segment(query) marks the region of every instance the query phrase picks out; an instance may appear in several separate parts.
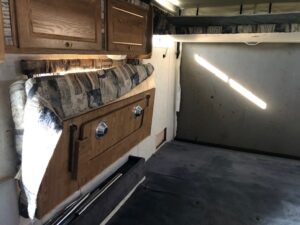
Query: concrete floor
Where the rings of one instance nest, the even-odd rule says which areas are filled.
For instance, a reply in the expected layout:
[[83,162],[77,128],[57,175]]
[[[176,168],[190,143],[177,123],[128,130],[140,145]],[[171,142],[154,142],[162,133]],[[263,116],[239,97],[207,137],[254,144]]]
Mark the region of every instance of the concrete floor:
[[217,148],[178,142],[167,143],[147,164],[147,179],[110,221],[108,225],[300,225],[300,161],[262,155],[239,152]]

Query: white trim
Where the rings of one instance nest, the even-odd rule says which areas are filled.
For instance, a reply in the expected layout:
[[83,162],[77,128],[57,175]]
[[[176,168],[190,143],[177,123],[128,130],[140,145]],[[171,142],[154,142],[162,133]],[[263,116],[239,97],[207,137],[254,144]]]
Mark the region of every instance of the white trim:
[[295,32],[293,33],[249,33],[227,34],[201,34],[179,35],[169,35],[171,39],[172,39],[176,42],[180,42],[207,43],[245,43],[251,45],[255,45],[261,43],[300,43],[300,32]]

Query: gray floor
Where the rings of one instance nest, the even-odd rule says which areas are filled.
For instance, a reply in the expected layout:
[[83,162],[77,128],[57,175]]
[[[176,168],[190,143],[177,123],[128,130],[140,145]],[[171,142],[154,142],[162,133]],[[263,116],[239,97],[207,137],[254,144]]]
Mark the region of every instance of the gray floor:
[[239,152],[216,148],[177,142],[166,144],[147,164],[148,169],[146,181],[141,185],[127,202],[110,221],[108,225],[259,225],[300,225],[300,161],[268,156]]

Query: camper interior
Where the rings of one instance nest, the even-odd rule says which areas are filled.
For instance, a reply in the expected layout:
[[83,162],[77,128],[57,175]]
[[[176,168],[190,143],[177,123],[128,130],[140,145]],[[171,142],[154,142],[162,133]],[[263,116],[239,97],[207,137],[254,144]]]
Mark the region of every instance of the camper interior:
[[0,19],[0,225],[248,225],[300,225],[300,124],[300,62],[300,2],[294,0],[62,0],[1,0]]

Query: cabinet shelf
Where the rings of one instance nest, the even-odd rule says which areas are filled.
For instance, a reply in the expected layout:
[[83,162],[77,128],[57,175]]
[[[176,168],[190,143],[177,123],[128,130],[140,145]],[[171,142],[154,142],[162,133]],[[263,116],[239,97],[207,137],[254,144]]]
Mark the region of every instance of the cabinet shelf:
[[192,43],[246,43],[254,45],[260,43],[300,43],[300,32],[293,33],[249,33],[227,34],[201,34],[179,35],[166,35],[175,42]]

